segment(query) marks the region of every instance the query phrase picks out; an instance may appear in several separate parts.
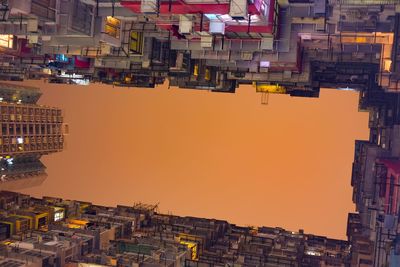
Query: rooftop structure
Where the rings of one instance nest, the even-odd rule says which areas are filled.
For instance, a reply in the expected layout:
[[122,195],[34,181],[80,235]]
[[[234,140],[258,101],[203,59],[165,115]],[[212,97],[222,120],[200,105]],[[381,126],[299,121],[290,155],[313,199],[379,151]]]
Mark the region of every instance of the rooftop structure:
[[[332,239],[326,237],[306,234],[301,230],[292,232],[280,228],[262,227],[242,227],[220,220],[190,217],[182,217],[158,213],[151,209],[137,209],[137,206],[129,207],[124,206],[110,207],[99,206],[88,203],[51,198],[36,199],[25,195],[2,191],[0,195],[0,203],[4,203],[0,213],[0,224],[2,248],[0,255],[4,261],[18,261],[29,255],[27,261],[44,266],[78,266],[86,264],[93,264],[105,266],[125,266],[129,265],[152,266],[224,266],[232,264],[239,266],[349,266],[350,258],[350,247],[347,241]],[[26,221],[35,223],[22,223]]]

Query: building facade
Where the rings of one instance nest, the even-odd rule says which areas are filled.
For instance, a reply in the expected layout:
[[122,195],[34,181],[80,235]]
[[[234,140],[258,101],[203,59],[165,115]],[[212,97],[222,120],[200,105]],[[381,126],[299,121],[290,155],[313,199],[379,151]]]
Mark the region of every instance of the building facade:
[[[356,141],[351,183],[356,212],[349,214],[347,229],[348,241],[341,241],[273,228],[258,228],[240,227],[221,221],[158,214],[150,209],[130,207],[105,208],[86,203],[70,202],[55,199],[35,200],[25,196],[24,201],[45,206],[52,205],[65,210],[65,214],[58,210],[45,212],[34,210],[15,212],[18,216],[4,218],[4,236],[16,240],[22,232],[31,234],[21,253],[32,255],[29,260],[38,264],[90,264],[113,265],[262,266],[400,266],[399,189],[400,129],[399,85],[400,75],[400,4],[398,0],[178,0],[1,0],[0,5],[0,80],[44,79],[52,83],[86,84],[97,82],[128,87],[152,88],[167,81],[171,87],[233,93],[240,84],[252,84],[255,91],[262,94],[262,102],[267,103],[269,94],[275,93],[301,97],[318,97],[320,88],[353,89],[360,91],[359,110],[369,112],[370,139]],[[63,146],[61,110],[36,105],[40,94],[37,90],[0,86],[1,130],[0,149],[1,179],[44,174],[44,166],[39,162],[42,155],[61,150]],[[4,247],[4,260],[19,265],[22,259],[14,246]],[[51,217],[52,212],[63,214],[60,222]],[[58,238],[45,237],[44,231]],[[37,255],[37,250],[49,252]]]
[[[40,160],[41,156],[63,150],[65,127],[63,120],[62,111],[56,108],[39,105],[37,102],[41,95],[40,89],[25,86],[21,86],[12,84],[0,83],[0,167],[0,188],[2,184],[4,189],[16,188],[17,184],[23,185],[24,184],[16,181],[23,179],[27,186],[46,178],[45,167]],[[12,185],[13,183],[13,187],[6,187]]]
[[2,64],[0,78],[14,80],[44,78],[53,83],[87,84],[91,82],[103,82],[118,86],[151,88],[168,80],[169,86],[220,92],[233,92],[241,84],[253,84],[256,91],[263,94],[284,93],[294,96],[318,97],[320,87],[364,89],[370,86],[390,92],[399,92],[398,56],[400,31],[400,8],[396,0],[260,0],[253,1],[239,0],[124,0],[38,0],[20,1],[4,0],[1,5],[0,40]]
[[350,266],[350,247],[348,242],[305,233],[301,230],[293,232],[280,228],[264,227],[241,227],[221,220],[190,217],[182,217],[158,213],[156,205],[137,204],[130,206],[104,207],[85,202],[46,197],[39,199],[16,193],[1,191],[0,196],[0,237],[1,241],[0,261],[25,261],[25,265],[48,266],[222,266]]

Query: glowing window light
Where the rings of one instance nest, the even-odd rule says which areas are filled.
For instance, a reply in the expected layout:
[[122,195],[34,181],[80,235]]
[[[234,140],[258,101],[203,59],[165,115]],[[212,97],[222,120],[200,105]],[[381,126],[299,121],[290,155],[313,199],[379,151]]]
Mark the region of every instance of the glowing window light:
[[353,88],[345,87],[341,87],[343,88],[338,88],[338,90],[351,91],[355,91],[355,89]]
[[107,16],[106,21],[106,23],[104,27],[104,32],[109,35],[115,38],[119,38],[120,30],[120,20],[115,18],[111,16]]
[[64,213],[61,209],[60,211],[56,211],[54,215],[54,221],[59,221],[63,219],[64,217]]
[[183,240],[182,241],[181,239],[180,244],[187,246],[187,247],[191,252],[191,259],[193,260],[197,260],[197,243]]
[[0,45],[1,47],[12,48],[13,46],[13,35],[1,34],[0,35]]
[[107,16],[106,19],[106,23],[113,26],[118,26],[116,27],[120,26],[120,20],[115,18],[111,16]]
[[260,67],[265,67],[266,68],[270,67],[270,61],[260,61]]
[[316,256],[321,256],[322,254],[320,252],[309,250],[305,251],[306,256],[307,255]]
[[7,164],[9,165],[13,165],[13,158],[9,158],[8,160],[7,158]]
[[18,145],[19,144],[23,144],[23,138],[22,137],[18,137],[17,140]]

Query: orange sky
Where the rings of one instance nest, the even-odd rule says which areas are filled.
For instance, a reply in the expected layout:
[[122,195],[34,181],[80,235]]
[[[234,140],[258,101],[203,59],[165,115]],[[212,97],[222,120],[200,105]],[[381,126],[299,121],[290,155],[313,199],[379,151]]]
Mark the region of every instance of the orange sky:
[[44,161],[48,168],[49,177],[42,186],[23,191],[37,196],[48,195],[89,201],[103,205],[130,204],[136,202],[155,203],[160,202],[160,211],[181,215],[189,215],[225,219],[240,225],[278,226],[293,230],[303,229],[307,232],[345,239],[347,213],[354,209],[351,199],[352,190],[350,184],[351,166],[354,150],[354,139],[368,139],[367,124],[369,114],[357,112],[358,93],[322,89],[320,99],[294,98],[284,95],[271,95],[268,107],[260,104],[260,97],[252,87],[243,87],[235,94],[212,93],[193,90],[159,88],[155,89],[128,89],[96,84],[88,87],[52,85],[38,81],[24,83],[28,85],[40,86],[44,94],[40,102],[64,108],[70,130],[65,151],[45,157]]

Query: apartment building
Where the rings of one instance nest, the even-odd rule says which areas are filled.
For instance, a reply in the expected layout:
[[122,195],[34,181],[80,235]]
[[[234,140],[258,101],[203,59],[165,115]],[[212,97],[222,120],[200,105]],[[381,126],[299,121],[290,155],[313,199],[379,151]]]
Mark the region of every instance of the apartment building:
[[65,125],[63,121],[62,113],[60,109],[36,104],[41,95],[39,89],[35,88],[4,83],[0,83],[0,164],[1,168],[0,173],[0,184],[10,182],[17,184],[17,180],[24,179],[41,178],[38,180],[42,180],[46,178],[45,167],[40,160],[41,156],[56,152],[62,151],[64,142]]

